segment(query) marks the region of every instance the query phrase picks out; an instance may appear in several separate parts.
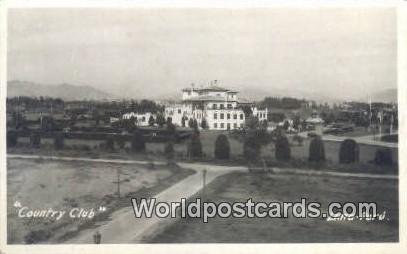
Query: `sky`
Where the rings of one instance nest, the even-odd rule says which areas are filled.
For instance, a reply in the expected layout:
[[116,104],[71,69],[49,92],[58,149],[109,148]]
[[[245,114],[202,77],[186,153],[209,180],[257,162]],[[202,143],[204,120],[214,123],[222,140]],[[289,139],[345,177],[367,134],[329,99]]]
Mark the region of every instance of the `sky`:
[[57,84],[66,83],[91,86],[124,97],[148,97],[152,95],[172,94],[194,82],[197,86],[206,85],[211,80],[220,80],[222,85],[240,90],[259,89],[273,95],[273,91],[280,90],[294,92],[318,93],[334,98],[359,98],[365,96],[366,92],[397,87],[397,43],[396,10],[391,8],[326,8],[221,9],[110,9],[106,8],[64,9],[10,9],[8,15],[8,80],[19,80],[47,84]]

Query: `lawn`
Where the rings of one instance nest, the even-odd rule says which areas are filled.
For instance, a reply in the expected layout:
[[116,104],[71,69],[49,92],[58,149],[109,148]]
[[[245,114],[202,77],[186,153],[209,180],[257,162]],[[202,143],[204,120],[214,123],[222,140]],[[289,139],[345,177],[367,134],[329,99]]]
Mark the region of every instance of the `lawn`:
[[311,176],[285,175],[268,175],[264,173],[232,173],[219,177],[207,186],[203,199],[218,203],[223,202],[244,202],[251,197],[255,201],[273,202],[271,201],[298,202],[302,196],[312,202],[320,202],[325,209],[330,202],[353,202],[364,201],[378,203],[378,213],[386,211],[386,219],[382,221],[328,221],[322,218],[297,218],[291,217],[283,219],[275,218],[221,218],[217,217],[210,219],[208,223],[203,223],[201,219],[193,218],[181,219],[161,232],[145,240],[150,243],[298,243],[305,242],[309,243],[324,242],[393,242],[398,241],[398,181],[394,180],[365,179]]
[[[167,180],[176,175],[181,175],[184,170],[176,170],[162,166],[157,166],[153,169],[137,164],[95,163],[75,161],[61,161],[17,159],[7,159],[7,178],[8,184],[7,201],[8,207],[7,211],[8,221],[8,244],[23,243],[28,233],[39,232],[38,237],[48,235],[47,239],[41,239],[52,243],[67,234],[77,231],[79,227],[92,223],[92,219],[73,219],[66,215],[58,221],[50,218],[21,218],[17,216],[18,208],[14,206],[17,201],[22,207],[26,206],[32,209],[46,209],[63,210],[68,212],[73,208],[94,209],[98,216],[100,207],[107,207],[107,211],[99,212],[107,214],[118,208],[131,205],[126,195],[152,189],[156,186],[168,187],[173,181]],[[118,170],[122,182],[120,188],[122,199],[117,199],[117,186],[114,182],[117,178]]]

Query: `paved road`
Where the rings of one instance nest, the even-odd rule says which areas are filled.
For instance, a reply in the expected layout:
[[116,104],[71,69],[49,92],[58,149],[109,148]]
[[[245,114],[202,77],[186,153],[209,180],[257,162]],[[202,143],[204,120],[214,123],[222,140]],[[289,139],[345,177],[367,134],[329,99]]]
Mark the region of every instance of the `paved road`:
[[[132,207],[130,206],[112,213],[109,221],[103,222],[99,222],[97,229],[102,235],[102,243],[129,243],[142,242],[143,238],[162,230],[168,225],[174,222],[177,218],[171,218],[161,219],[157,217],[146,219],[136,219]],[[157,202],[180,202],[181,198],[189,198],[201,190],[203,185],[203,171],[206,170],[206,183],[208,184],[217,177],[227,173],[239,171],[247,172],[247,167],[225,166],[208,165],[199,163],[178,163],[181,167],[193,169],[197,172],[165,190],[155,196]],[[286,169],[272,168],[269,173],[282,174],[289,174],[312,175],[338,177],[356,177],[382,179],[399,179],[394,175],[366,174],[359,174],[338,172],[292,169]],[[145,161],[106,159],[98,159],[71,157],[58,157],[48,156],[30,155],[8,154],[7,158],[36,159],[40,158],[49,159],[71,161],[105,162],[112,163],[128,163],[147,164],[151,162]],[[87,229],[79,232],[76,236],[65,243],[93,243],[93,235],[96,229]],[[165,164],[162,162],[154,162],[157,164]]]
[[[159,218],[155,216],[151,218],[135,218],[132,207],[126,207],[112,214],[110,221],[99,226],[97,230],[102,234],[102,243],[127,243],[142,242],[143,238],[155,233],[174,222],[177,218]],[[247,172],[247,168],[241,167],[226,167],[201,165],[189,163],[179,163],[180,166],[193,169],[197,172],[153,197],[159,202],[165,202],[169,204],[172,202],[180,202],[182,198],[188,198],[200,191],[203,185],[203,170],[207,169],[206,178],[206,183],[209,183],[217,177],[226,173],[239,170]],[[64,243],[92,243],[92,239],[95,229],[81,231],[78,235]]]

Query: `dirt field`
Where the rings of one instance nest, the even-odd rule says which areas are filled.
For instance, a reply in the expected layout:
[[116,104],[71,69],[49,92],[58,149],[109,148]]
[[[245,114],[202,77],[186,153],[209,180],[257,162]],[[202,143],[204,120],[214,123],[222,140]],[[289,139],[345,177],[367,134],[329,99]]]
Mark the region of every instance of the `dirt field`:
[[[52,241],[68,232],[77,230],[79,226],[92,220],[85,218],[71,218],[67,215],[72,208],[94,209],[96,215],[110,211],[100,211],[98,207],[106,207],[110,209],[117,204],[117,184],[113,183],[117,180],[117,171],[121,172],[120,180],[123,181],[120,187],[122,196],[161,184],[176,173],[174,171],[157,165],[154,169],[135,164],[96,163],[73,161],[58,161],[18,159],[8,159],[8,187],[8,243],[23,243],[25,238],[30,233],[39,241],[43,240]],[[15,207],[16,201],[23,207],[27,206],[30,210],[51,208],[55,210],[66,210],[67,214],[59,221],[49,218],[19,218],[17,214],[19,207]],[[48,235],[47,239],[41,239],[44,235]]]
[[192,218],[182,219],[162,232],[145,241],[155,243],[276,243],[317,242],[391,242],[398,241],[398,182],[394,180],[381,180],[329,177],[324,177],[289,175],[266,175],[262,173],[253,174],[245,173],[234,173],[227,175],[221,176],[209,185],[203,198],[215,202],[234,202],[239,201],[244,202],[249,198],[258,201],[270,202],[274,201],[287,202],[298,202],[302,196],[312,202],[321,202],[324,211],[330,202],[357,202],[361,201],[378,203],[378,213],[386,211],[386,219],[382,221],[328,221],[322,218],[314,219],[310,218],[302,219],[290,217],[285,219],[273,218],[217,218],[210,219],[209,223],[203,223],[201,219]]

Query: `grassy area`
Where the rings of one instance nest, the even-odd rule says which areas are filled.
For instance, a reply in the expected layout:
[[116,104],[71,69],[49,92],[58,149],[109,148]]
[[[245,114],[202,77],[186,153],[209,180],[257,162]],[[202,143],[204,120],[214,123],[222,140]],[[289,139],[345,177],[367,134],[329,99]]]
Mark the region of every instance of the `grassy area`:
[[398,241],[398,182],[394,180],[383,180],[290,175],[269,175],[261,173],[252,174],[248,173],[232,173],[218,178],[206,187],[205,194],[201,199],[218,203],[223,202],[244,202],[251,197],[255,201],[271,202],[275,201],[286,202],[298,202],[302,196],[310,202],[320,202],[325,209],[330,202],[355,202],[362,201],[378,203],[378,212],[386,211],[386,220],[370,222],[365,220],[345,221],[327,221],[321,218],[295,218],[291,217],[283,219],[275,218],[221,218],[217,217],[210,219],[208,223],[203,223],[201,218],[194,218],[180,219],[168,228],[145,241],[151,243],[285,243],[316,242],[391,242]]
[[[7,178],[8,184],[7,201],[8,244],[24,243],[29,234],[33,235],[37,232],[39,237],[43,237],[47,239],[33,239],[40,241],[54,242],[68,234],[74,233],[84,227],[90,226],[100,219],[106,219],[110,213],[124,206],[130,206],[129,195],[136,196],[140,192],[145,196],[149,196],[158,192],[161,187],[165,188],[192,173],[192,171],[178,168],[172,168],[160,166],[156,166],[152,169],[143,165],[133,164],[101,163],[95,163],[75,161],[62,161],[15,159],[7,159]],[[67,214],[61,219],[57,221],[53,218],[20,218],[17,213],[19,208],[14,206],[15,202],[19,202],[22,207],[27,206],[30,210],[51,208],[57,210],[69,211],[74,208],[94,209],[96,217],[92,219],[80,218],[70,218]],[[117,180],[117,171],[121,171],[121,199],[117,199],[117,184],[113,182]],[[107,207],[106,211],[100,212],[99,207]]]

